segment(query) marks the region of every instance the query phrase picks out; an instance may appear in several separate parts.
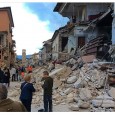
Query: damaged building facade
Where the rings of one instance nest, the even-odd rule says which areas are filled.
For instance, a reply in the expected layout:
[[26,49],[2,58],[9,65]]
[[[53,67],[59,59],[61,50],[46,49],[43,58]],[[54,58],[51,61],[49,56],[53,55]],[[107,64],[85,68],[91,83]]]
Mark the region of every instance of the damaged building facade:
[[51,39],[48,40],[43,42],[43,47],[39,53],[39,60],[44,63],[46,63],[46,62],[51,60],[52,54],[52,43]]
[[28,59],[28,65],[36,65],[34,66],[38,65],[39,55],[39,53],[35,53],[31,55],[30,59]]
[[112,22],[113,18],[112,15],[113,11],[112,6],[113,3],[57,3],[56,7],[54,8],[54,12],[58,12],[59,13],[64,17],[68,17],[70,20],[67,26],[66,30],[68,30],[67,32],[68,36],[67,51],[70,57],[70,55],[81,55],[78,51],[79,51],[79,49],[83,51],[82,54],[82,56],[85,55],[93,55],[97,58],[101,58],[103,57],[102,53],[101,49],[102,51],[103,46],[107,44],[108,45],[112,44]]
[[52,37],[52,59],[55,60],[59,60],[63,61],[68,59],[68,31],[66,31],[66,27],[67,28],[65,25],[64,27],[62,27],[55,31],[53,36]]
[[9,7],[2,7],[4,8],[0,8],[0,65],[1,67],[10,66],[11,64],[14,65],[16,57],[15,51],[14,50],[14,46],[15,48],[16,44],[15,40],[12,39],[13,35],[12,34],[12,29],[14,26],[13,18],[12,15],[11,8]]
[[115,44],[115,2],[113,6],[114,11],[112,15],[113,16],[112,29],[112,44]]

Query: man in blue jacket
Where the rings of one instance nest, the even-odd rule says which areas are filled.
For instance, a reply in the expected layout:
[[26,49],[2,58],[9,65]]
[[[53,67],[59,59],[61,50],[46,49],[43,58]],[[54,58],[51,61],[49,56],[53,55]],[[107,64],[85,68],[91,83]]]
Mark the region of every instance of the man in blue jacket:
[[31,79],[31,77],[32,76],[28,75],[24,77],[25,82],[21,84],[21,92],[20,99],[23,104],[26,108],[28,112],[31,112],[31,108],[32,96],[33,92],[35,92],[35,88],[34,88],[32,83],[30,83]]

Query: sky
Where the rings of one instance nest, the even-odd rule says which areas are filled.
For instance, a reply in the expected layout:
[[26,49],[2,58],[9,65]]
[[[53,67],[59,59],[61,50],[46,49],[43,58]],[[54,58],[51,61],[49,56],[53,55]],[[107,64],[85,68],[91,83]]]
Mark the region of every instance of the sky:
[[56,2],[32,2],[27,2],[19,3],[21,2],[16,3],[12,2],[8,3],[2,3],[1,1],[0,6],[1,7],[6,7],[10,6],[11,8],[14,22],[13,35],[14,35],[13,38],[16,42],[16,51],[17,55],[21,55],[22,53],[22,49],[26,49],[26,55],[31,54],[39,52],[39,49],[41,49],[43,45],[43,41],[45,41],[52,38],[53,34],[55,31],[57,29],[67,24],[68,18],[66,18],[62,17],[59,13],[55,12],[53,12],[54,7],[56,6]]

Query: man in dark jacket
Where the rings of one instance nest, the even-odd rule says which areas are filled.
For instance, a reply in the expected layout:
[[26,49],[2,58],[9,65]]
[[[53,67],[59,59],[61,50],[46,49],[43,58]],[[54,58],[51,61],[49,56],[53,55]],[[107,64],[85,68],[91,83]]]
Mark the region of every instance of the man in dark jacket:
[[3,83],[4,75],[4,73],[1,69],[0,67],[0,83]]
[[8,93],[7,89],[4,85],[0,84],[0,112],[27,112],[27,111],[23,104],[19,102],[11,100],[12,99],[7,98],[7,93]]
[[[42,87],[44,90],[44,98],[43,96],[44,100],[44,106],[45,112],[49,112],[47,111],[52,112],[52,92],[53,84],[53,80],[50,76],[49,78],[49,73],[46,71],[44,71],[43,74],[42,82],[44,82],[42,86]],[[49,109],[48,110],[48,108],[49,108]]]

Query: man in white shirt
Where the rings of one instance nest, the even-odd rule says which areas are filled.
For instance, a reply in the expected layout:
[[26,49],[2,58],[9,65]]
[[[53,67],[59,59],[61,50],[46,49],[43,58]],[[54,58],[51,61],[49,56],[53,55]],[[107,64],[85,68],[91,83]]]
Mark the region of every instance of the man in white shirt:
[[16,71],[16,70],[13,66],[10,71],[12,77],[12,81],[15,81]]

